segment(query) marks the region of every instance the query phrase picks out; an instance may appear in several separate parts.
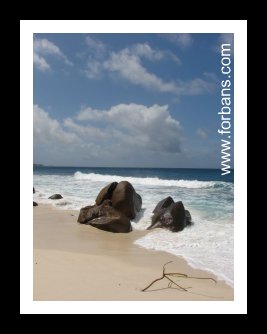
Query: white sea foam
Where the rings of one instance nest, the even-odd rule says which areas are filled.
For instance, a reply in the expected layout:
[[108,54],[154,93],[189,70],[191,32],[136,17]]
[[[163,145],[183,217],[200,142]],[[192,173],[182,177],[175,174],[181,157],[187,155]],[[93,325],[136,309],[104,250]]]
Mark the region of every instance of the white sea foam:
[[201,188],[207,188],[215,186],[215,182],[206,181],[188,180],[166,180],[155,177],[151,178],[151,177],[142,178],[138,177],[124,177],[116,175],[106,175],[91,173],[86,174],[78,171],[74,175],[75,179],[80,180],[96,181],[103,182],[112,182],[116,181],[118,182],[122,181],[126,179],[131,183],[135,185],[159,186],[170,187],[192,188],[196,189]]
[[148,234],[134,243],[145,248],[150,249],[165,251],[176,255],[183,256],[191,266],[212,272],[231,286],[233,287],[234,280],[233,263],[234,246],[233,237],[233,223],[216,224],[211,222],[204,222],[195,217],[196,222],[193,226],[189,227],[178,233],[174,233],[164,230],[159,229],[152,231]]
[[[132,183],[136,190],[142,197],[142,210],[132,223],[133,229],[145,230],[151,223],[152,212],[156,204],[165,197],[172,196],[175,201],[182,200],[185,206],[192,214],[194,225],[177,234],[162,230],[152,230],[144,237],[136,241],[136,244],[149,249],[161,250],[185,257],[192,266],[212,271],[219,277],[223,279],[233,287],[233,196],[234,188],[232,183],[213,181],[181,180],[167,180],[154,177],[143,178],[139,177],[128,177],[117,175],[105,175],[93,173],[85,173],[77,172],[73,175],[34,175],[34,184],[36,192],[33,196],[35,201],[39,203],[49,203],[60,209],[73,209],[78,210],[82,207],[94,203],[99,190],[110,182],[126,180]],[[64,197],[59,200],[51,200],[47,198],[55,193],[59,193]]]

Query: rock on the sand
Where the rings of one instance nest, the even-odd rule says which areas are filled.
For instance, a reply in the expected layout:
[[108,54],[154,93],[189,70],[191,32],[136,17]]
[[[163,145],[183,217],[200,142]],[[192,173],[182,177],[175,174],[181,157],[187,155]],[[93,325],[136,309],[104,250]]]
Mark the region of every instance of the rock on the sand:
[[110,232],[117,233],[127,233],[132,231],[132,229],[130,221],[128,218],[121,214],[117,211],[112,208],[110,209],[114,210],[112,215],[107,217],[103,216],[95,219],[88,223],[90,225],[99,229]]
[[50,195],[49,199],[54,199],[52,200],[57,199],[62,199],[63,198],[62,195],[58,194],[55,194],[51,196]]
[[34,201],[33,202],[33,206],[38,206],[38,203]]
[[100,229],[103,230],[115,233],[127,233],[132,230],[131,226],[130,219],[128,218],[122,213],[118,211],[111,206],[111,200],[106,200],[100,205],[88,206],[81,209],[78,219],[78,222],[82,224],[87,224]]
[[117,233],[126,233],[132,231],[131,223],[130,220],[135,218],[137,212],[141,211],[142,203],[141,195],[137,194],[133,186],[127,181],[118,182],[113,182],[109,184],[100,191],[96,199],[96,204],[87,206],[80,209],[78,220],[79,223],[91,225],[97,228],[107,231]]
[[106,200],[100,205],[87,206],[80,209],[79,217],[78,218],[78,222],[82,224],[85,224],[92,220],[96,218],[98,218],[102,215],[104,215],[104,212],[107,211],[107,207],[112,205],[110,200]]

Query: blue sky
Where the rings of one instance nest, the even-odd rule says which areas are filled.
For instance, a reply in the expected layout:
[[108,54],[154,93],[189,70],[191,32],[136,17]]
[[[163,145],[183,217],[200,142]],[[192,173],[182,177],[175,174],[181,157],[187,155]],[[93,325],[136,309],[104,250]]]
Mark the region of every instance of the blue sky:
[[220,138],[217,131],[221,123],[218,114],[220,107],[220,83],[221,79],[219,46],[221,42],[232,42],[232,35],[220,34],[35,34],[33,55],[34,67],[34,104],[33,108],[34,162],[49,165],[68,166],[159,167],[220,168]]

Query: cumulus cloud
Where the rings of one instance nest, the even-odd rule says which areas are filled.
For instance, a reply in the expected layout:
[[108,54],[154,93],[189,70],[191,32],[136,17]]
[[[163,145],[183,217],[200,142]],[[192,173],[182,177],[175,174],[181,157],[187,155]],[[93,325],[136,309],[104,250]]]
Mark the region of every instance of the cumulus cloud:
[[[143,156],[157,157],[162,155],[175,154],[181,152],[182,132],[182,128],[179,122],[171,116],[167,105],[161,106],[156,104],[151,106],[140,105],[132,103],[130,104],[120,104],[113,106],[107,110],[99,110],[88,107],[77,113],[75,117],[71,118],[66,118],[62,123],[50,117],[48,113],[37,105],[34,105],[34,149],[35,155],[39,157],[46,154],[48,161],[57,161],[59,155],[61,163],[68,157],[72,162],[93,159],[98,164],[111,163],[116,160],[118,165],[124,165],[127,159],[131,160],[135,159],[138,165],[138,157]],[[39,158],[38,161],[45,160]]]
[[203,139],[207,139],[208,137],[207,132],[201,128],[198,128],[196,133],[198,133],[196,134],[200,137],[199,138]]
[[192,45],[193,41],[191,34],[187,33],[171,33],[169,34],[161,34],[161,36],[183,49],[187,48]]
[[76,134],[65,131],[57,120],[51,118],[48,113],[41,108],[37,105],[33,105],[33,135],[35,144],[42,143],[42,144],[46,143],[59,144],[61,143],[66,144],[70,144],[80,142]]
[[81,110],[78,114],[76,118],[79,121],[87,121],[94,122],[95,126],[99,123],[104,130],[107,137],[120,142],[127,146],[127,148],[132,147],[136,148],[138,147],[147,150],[159,151],[164,150],[171,152],[179,152],[181,148],[181,127],[178,121],[171,117],[167,105],[163,106],[160,106],[156,104],[150,107],[133,103],[129,104],[120,104],[112,107],[108,110],[99,110],[88,108]]
[[33,44],[33,62],[35,66],[38,70],[45,71],[50,69],[50,66],[45,58],[45,56],[54,56],[62,60],[68,65],[73,65],[65,55],[60,49],[58,46],[51,42],[46,39],[43,39],[35,38]]

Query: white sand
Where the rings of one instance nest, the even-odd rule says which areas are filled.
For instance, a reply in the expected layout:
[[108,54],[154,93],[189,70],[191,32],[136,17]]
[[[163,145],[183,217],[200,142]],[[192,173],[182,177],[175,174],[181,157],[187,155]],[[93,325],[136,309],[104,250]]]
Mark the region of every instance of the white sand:
[[33,260],[34,284],[33,290],[34,300],[124,300],[233,300],[234,296],[233,289],[220,280],[217,284],[210,280],[180,279],[176,282],[185,288],[192,287],[186,292],[180,290],[167,288],[169,282],[165,279],[152,286],[149,292],[140,291],[155,279],[161,276],[163,264],[169,261],[174,261],[167,266],[167,271],[184,273],[191,276],[204,277],[214,277],[209,273],[191,268],[183,259],[164,252],[146,250],[133,244],[134,240],[150,232],[142,231],[136,231],[126,234],[115,234],[102,231],[87,225],[81,225],[77,223],[78,212],[58,210],[48,206],[33,207],[34,239],[34,256]]

